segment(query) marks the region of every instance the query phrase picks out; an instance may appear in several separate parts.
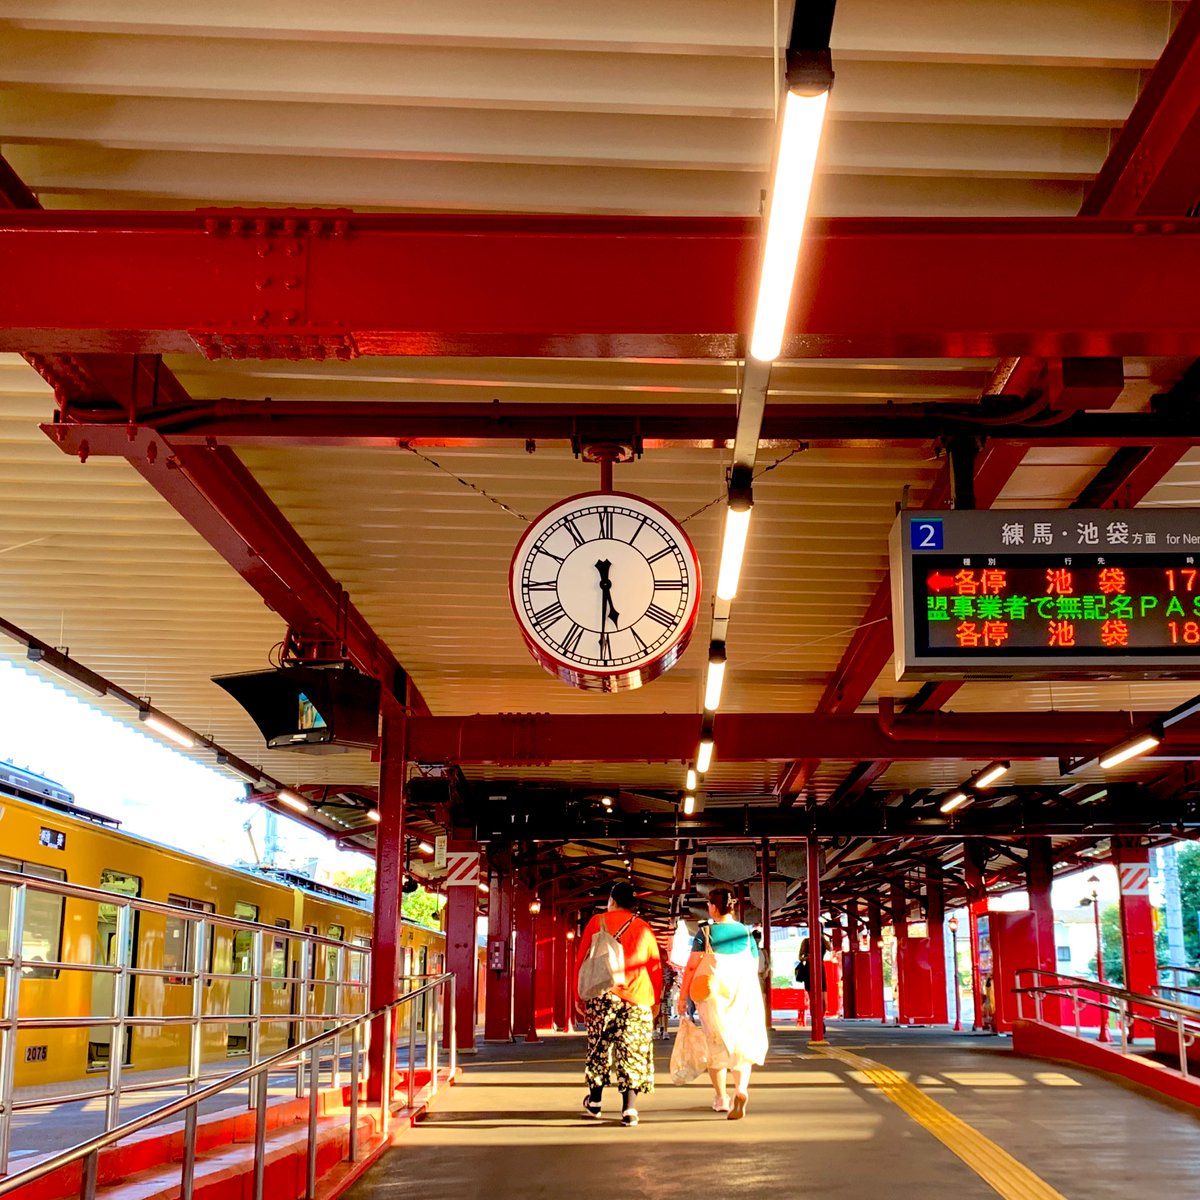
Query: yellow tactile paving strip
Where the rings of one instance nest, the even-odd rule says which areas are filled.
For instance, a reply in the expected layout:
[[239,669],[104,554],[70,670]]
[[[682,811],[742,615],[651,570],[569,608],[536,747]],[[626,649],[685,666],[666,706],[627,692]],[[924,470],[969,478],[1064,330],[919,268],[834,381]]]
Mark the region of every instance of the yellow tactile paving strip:
[[877,1062],[833,1046],[813,1047],[859,1072],[886,1097],[931,1133],[1006,1200],[1067,1200],[1064,1195],[973,1127],[954,1115],[897,1072]]

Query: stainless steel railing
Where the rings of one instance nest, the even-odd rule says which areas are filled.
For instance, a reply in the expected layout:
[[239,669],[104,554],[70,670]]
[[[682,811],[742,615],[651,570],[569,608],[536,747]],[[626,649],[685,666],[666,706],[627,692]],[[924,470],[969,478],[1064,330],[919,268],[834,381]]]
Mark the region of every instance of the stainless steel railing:
[[[207,1026],[247,1026],[246,1052],[252,1065],[258,1062],[269,1027],[287,1026],[291,1042],[308,1037],[317,1025],[339,1024],[365,1010],[370,983],[371,947],[310,933],[124,895],[114,892],[0,870],[0,886],[9,893],[8,956],[0,959],[4,1001],[0,1019],[0,1177],[8,1170],[14,1115],[21,1110],[98,1099],[105,1100],[104,1128],[107,1132],[119,1123],[122,1096],[174,1084],[193,1092],[206,1080],[223,1077],[224,1070],[204,1070],[204,1036]],[[22,958],[28,895],[31,891],[116,908],[115,962],[37,961],[35,970],[86,974],[88,978],[109,977],[113,980],[111,1010],[106,1014],[62,1014],[21,1015],[22,981],[31,964]],[[17,1098],[15,1086],[18,1036],[33,1029],[106,1029],[110,1048],[102,1087],[81,1078],[81,1086],[48,1096]],[[129,1080],[125,1060],[127,1030],[175,1026],[186,1029],[186,1068],[171,1079]],[[134,918],[140,914],[152,914],[185,923],[190,952],[186,966],[154,968],[134,966]],[[141,978],[190,983],[190,1012],[182,1015],[130,1012],[130,988]],[[239,930],[251,938],[249,972],[209,970],[209,961],[218,930],[231,942]],[[246,1012],[205,1012],[207,985],[223,981],[247,986]],[[295,1004],[276,1012],[266,1001],[268,987],[295,988]],[[274,940],[286,940],[284,973],[275,974],[264,950]],[[326,948],[325,976],[315,976],[311,969],[317,946]],[[339,1084],[341,1045],[336,1042],[330,1067],[333,1087]],[[313,1010],[310,1002],[317,987],[321,988],[322,1008]],[[304,1088],[302,1064],[296,1064],[297,1096]],[[248,1104],[255,1105],[257,1084],[252,1084]]]
[[[1187,1003],[1200,1003],[1200,967],[1193,967],[1169,964],[1158,967],[1160,976],[1170,976],[1170,982],[1161,984],[1154,989],[1156,993],[1168,998]],[[1185,979],[1189,982],[1180,982]]]
[[[0,1181],[0,1196],[77,1162],[84,1163],[80,1200],[95,1200],[101,1151],[125,1138],[182,1113],[185,1120],[184,1150],[181,1165],[180,1194],[183,1200],[192,1200],[195,1180],[197,1117],[198,1104],[226,1090],[254,1080],[255,1135],[253,1169],[253,1200],[264,1200],[266,1145],[267,1073],[296,1061],[298,1073],[304,1071],[307,1054],[308,1106],[308,1134],[306,1158],[306,1200],[314,1200],[316,1189],[317,1133],[319,1103],[320,1047],[333,1041],[335,1048],[341,1038],[351,1037],[347,1161],[358,1161],[358,1129],[362,1080],[363,1030],[371,1021],[382,1020],[385,1025],[385,1070],[380,1082],[379,1135],[386,1138],[392,1110],[399,1008],[427,996],[436,1003],[426,1006],[435,1016],[426,1022],[425,1063],[430,1075],[430,1094],[438,1092],[438,1010],[447,1003],[450,1016],[448,1071],[452,1077],[456,1069],[456,1043],[454,975],[444,973],[382,1007],[356,1017],[284,1051],[57,1154]],[[416,1021],[409,1020],[408,1107],[414,1106],[416,1066]]]
[[[1141,994],[1096,981],[1026,967],[1016,972],[1018,1004],[1018,1015],[1026,1018],[1025,997],[1032,997],[1035,1020],[1046,1025],[1044,1001],[1052,997],[1070,1001],[1073,1007],[1075,1036],[1082,1036],[1080,1016],[1082,1010],[1091,1006],[1102,1011],[1101,1021],[1106,1023],[1109,1013],[1115,1013],[1119,1043],[1123,1051],[1128,1050],[1134,1020],[1173,1032],[1177,1038],[1179,1069],[1185,1077],[1189,1075],[1188,1049],[1200,1036],[1200,1007],[1185,1004],[1159,996]],[[1020,987],[1022,976],[1033,981]]]

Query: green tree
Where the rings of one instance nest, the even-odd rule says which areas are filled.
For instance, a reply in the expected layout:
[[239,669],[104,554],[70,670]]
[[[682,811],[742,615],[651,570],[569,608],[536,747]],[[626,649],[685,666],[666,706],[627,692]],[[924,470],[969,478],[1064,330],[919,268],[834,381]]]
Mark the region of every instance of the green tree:
[[[440,911],[444,904],[442,897],[420,886],[416,891],[402,895],[402,917],[428,928],[441,929]],[[343,871],[335,872],[332,878],[333,885],[369,895],[375,895],[375,868],[369,865],[354,873]]]
[[355,872],[339,871],[333,872],[332,881],[335,886],[368,895],[373,895],[375,888],[375,867],[367,866]]
[[[1115,986],[1124,986],[1124,963],[1119,909],[1117,905],[1110,905],[1101,908],[1101,941],[1103,950],[1105,982]],[[1094,954],[1087,967],[1091,974],[1096,974],[1096,959]]]
[[1188,965],[1200,964],[1200,846],[1194,844],[1178,849],[1178,866],[1185,953]]

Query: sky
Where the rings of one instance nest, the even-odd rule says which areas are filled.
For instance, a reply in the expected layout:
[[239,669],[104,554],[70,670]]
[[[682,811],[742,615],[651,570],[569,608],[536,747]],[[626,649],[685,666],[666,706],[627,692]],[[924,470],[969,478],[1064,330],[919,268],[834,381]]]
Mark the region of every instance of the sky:
[[[74,794],[77,805],[120,820],[122,831],[184,849],[223,864],[256,861],[247,822],[260,854],[264,845],[266,810],[245,802],[245,783],[188,757],[160,738],[125,725],[31,671],[0,660],[0,761],[9,761],[64,785]],[[283,851],[277,865],[303,869],[317,858],[317,876],[325,879],[332,870],[358,871],[372,862],[366,855],[336,849],[329,840],[280,814],[277,824]]]

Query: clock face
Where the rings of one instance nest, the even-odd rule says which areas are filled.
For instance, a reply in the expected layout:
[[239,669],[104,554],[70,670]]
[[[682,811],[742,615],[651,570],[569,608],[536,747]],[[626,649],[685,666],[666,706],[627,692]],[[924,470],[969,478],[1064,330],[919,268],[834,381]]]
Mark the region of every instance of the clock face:
[[639,687],[674,665],[686,646],[696,619],[700,588],[700,567],[691,541],[672,517],[642,498],[621,493],[590,493],[561,501],[533,521],[517,546],[510,569],[510,594],[518,623],[532,654],[545,668],[576,687],[610,691]]

